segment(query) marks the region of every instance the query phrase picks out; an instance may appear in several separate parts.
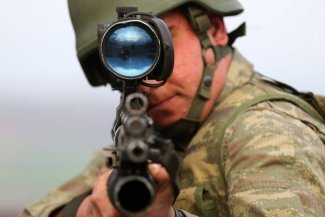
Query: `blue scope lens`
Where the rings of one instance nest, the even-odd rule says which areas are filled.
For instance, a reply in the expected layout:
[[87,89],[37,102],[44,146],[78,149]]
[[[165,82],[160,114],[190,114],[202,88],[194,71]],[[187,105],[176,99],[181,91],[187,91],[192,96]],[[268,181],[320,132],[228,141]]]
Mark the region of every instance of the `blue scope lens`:
[[129,22],[121,24],[115,26],[106,33],[102,42],[102,58],[105,64],[119,77],[130,79],[143,77],[155,66],[159,58],[160,52],[159,39],[151,28],[143,23],[133,22]]

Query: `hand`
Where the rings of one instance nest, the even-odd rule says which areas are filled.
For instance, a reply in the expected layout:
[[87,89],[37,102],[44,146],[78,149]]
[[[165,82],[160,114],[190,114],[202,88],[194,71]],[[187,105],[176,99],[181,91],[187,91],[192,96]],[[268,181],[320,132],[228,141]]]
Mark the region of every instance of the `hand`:
[[[124,215],[120,213],[114,207],[111,203],[107,195],[107,181],[112,171],[111,169],[103,168],[99,174],[93,188],[92,194],[87,197],[82,203],[79,208],[77,213],[77,217],[121,217]],[[152,205],[143,213],[136,216],[139,217],[174,217],[174,211],[172,207],[173,197],[174,192],[172,182],[166,170],[161,165],[157,164],[150,164],[149,169],[157,184],[157,194],[155,199]]]

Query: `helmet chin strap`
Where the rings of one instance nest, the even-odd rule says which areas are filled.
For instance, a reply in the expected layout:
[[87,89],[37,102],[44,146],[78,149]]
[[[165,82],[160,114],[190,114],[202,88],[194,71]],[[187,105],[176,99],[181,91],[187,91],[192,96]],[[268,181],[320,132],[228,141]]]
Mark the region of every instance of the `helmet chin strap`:
[[[200,124],[199,120],[203,111],[205,103],[210,99],[211,95],[212,84],[215,72],[220,62],[224,57],[232,52],[231,44],[237,39],[235,38],[245,35],[245,23],[241,24],[239,27],[229,34],[229,45],[223,46],[213,45],[210,40],[207,34],[207,30],[211,27],[211,22],[205,10],[200,7],[193,5],[187,5],[185,9],[189,20],[193,28],[199,37],[202,48],[202,55],[204,66],[203,73],[200,84],[195,97],[193,100],[191,107],[186,117],[167,127],[158,129],[162,134],[171,138],[176,145],[176,148],[181,151],[185,151],[189,142],[194,134],[197,130]],[[213,49],[216,61],[216,64],[208,64],[206,60],[206,52],[209,48]]]
[[[193,121],[198,122],[203,111],[204,106],[206,102],[210,99],[211,95],[212,84],[214,77],[214,73],[220,62],[224,57],[232,52],[232,50],[229,45],[223,46],[213,45],[209,38],[207,34],[208,29],[211,27],[211,23],[206,11],[199,7],[191,5],[189,5],[186,7],[189,20],[193,28],[196,32],[200,40],[201,45],[202,49],[202,57],[204,65],[204,68],[200,84],[198,88],[197,94],[193,100],[192,105],[186,118],[184,119]],[[216,62],[215,64],[211,64],[207,63],[206,58],[206,52],[209,48],[213,49]]]

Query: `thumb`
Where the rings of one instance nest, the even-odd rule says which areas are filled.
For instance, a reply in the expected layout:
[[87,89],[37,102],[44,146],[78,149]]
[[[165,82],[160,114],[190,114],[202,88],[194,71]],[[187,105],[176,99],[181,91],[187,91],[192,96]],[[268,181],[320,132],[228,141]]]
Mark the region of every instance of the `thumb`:
[[162,165],[153,163],[148,165],[148,168],[151,174],[157,182],[162,184],[163,183],[170,183],[170,177],[167,171]]

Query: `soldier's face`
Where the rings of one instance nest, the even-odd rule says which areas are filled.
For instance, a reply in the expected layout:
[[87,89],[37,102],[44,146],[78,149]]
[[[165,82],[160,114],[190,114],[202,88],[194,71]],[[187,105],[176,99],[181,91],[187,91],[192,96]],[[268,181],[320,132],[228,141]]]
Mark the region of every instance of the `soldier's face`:
[[148,115],[152,117],[155,122],[158,126],[164,126],[172,124],[178,120],[187,116],[193,100],[196,94],[201,78],[203,71],[202,51],[198,37],[193,30],[187,20],[180,11],[172,11],[161,16],[168,26],[172,35],[174,45],[175,57],[174,69],[166,84],[158,88],[148,88],[148,94],[149,104]]

